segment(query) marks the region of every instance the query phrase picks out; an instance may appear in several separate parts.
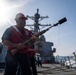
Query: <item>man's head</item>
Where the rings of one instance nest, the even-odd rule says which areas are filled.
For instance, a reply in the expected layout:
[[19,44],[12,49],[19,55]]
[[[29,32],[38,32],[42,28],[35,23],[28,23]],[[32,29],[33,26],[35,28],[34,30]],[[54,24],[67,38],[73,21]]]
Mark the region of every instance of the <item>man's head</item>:
[[17,24],[18,25],[22,27],[24,27],[26,24],[27,17],[25,17],[25,15],[21,13],[18,13],[15,18],[15,20]]

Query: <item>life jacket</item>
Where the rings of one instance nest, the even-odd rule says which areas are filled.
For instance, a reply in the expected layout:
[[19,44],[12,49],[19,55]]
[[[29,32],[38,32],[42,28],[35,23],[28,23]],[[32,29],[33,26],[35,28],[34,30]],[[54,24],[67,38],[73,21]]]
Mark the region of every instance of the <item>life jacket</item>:
[[[11,39],[11,42],[16,44],[21,43],[25,40],[27,40],[32,36],[30,34],[32,33],[27,29],[24,28],[23,31],[24,29],[24,34],[22,35],[23,34],[19,31],[17,31],[14,27],[10,28],[12,29],[11,37],[10,41]],[[18,51],[19,54],[22,54],[27,52],[28,48],[28,45],[27,47]],[[11,50],[15,48],[8,47],[8,50]],[[18,30],[19,30],[19,29],[18,28]]]
[[[34,51],[30,51],[28,52],[30,57],[31,57],[35,56],[35,52]],[[34,45],[29,48],[34,49]]]

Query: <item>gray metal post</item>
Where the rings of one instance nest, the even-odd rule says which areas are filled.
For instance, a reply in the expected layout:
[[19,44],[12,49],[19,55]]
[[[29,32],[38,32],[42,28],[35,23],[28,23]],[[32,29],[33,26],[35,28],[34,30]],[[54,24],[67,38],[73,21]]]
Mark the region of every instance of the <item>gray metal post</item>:
[[71,62],[70,61],[70,57],[69,56],[67,57],[70,65],[70,68],[72,68]]
[[75,59],[75,64],[76,62],[76,56],[75,52],[73,52]]

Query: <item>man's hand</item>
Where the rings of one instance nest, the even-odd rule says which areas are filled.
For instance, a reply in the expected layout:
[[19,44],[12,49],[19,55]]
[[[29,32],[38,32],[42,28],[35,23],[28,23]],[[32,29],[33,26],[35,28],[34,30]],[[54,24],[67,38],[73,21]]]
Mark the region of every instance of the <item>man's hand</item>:
[[34,42],[37,38],[34,34],[31,38]]
[[21,43],[17,44],[15,44],[16,49],[12,49],[11,52],[12,55],[14,55],[20,50],[25,48],[26,46]]
[[16,48],[19,49],[24,49],[25,47],[25,45],[21,43],[17,44],[16,43]]
[[38,49],[34,49],[35,54],[36,53],[39,53],[41,51]]
[[28,51],[32,51],[36,53],[39,53],[41,51],[38,49],[33,49],[29,48]]

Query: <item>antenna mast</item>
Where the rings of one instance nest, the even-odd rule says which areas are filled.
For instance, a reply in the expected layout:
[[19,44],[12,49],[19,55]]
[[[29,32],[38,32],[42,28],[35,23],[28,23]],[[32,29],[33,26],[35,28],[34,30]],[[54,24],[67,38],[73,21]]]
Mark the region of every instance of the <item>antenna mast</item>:
[[[40,27],[38,26],[43,26],[41,27],[47,26],[51,26],[51,24],[47,24],[43,25],[45,24],[40,24],[39,22],[44,19],[46,18],[50,18],[47,16],[41,16],[39,13],[39,9],[37,9],[37,11],[34,16],[28,16],[27,14],[27,17],[34,21],[34,24],[32,25],[33,24],[27,25],[26,26],[34,26],[34,30],[33,28],[34,34],[35,34],[39,32],[40,32]],[[33,27],[31,27],[31,28],[32,28]]]

